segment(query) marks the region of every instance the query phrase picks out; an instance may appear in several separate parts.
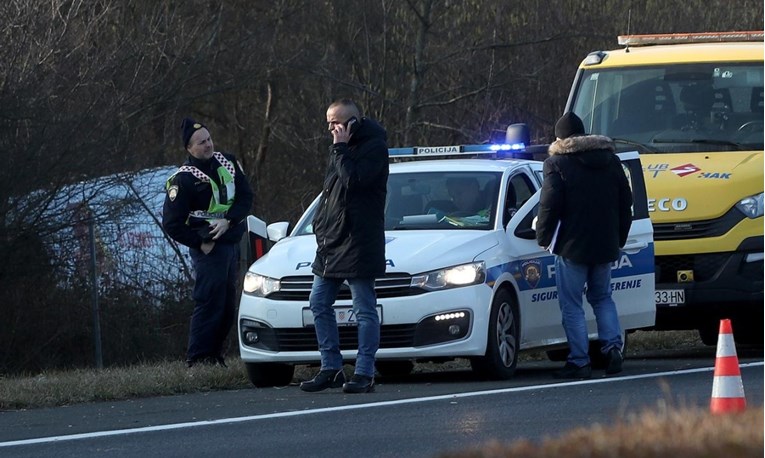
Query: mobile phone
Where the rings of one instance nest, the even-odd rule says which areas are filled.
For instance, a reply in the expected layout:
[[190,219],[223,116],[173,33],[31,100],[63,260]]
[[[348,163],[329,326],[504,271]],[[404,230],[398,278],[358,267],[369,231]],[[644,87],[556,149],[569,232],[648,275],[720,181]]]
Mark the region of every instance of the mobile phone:
[[359,123],[358,119],[354,116],[353,116],[344,123],[344,127],[348,130],[349,134],[353,134],[358,128],[360,123]]

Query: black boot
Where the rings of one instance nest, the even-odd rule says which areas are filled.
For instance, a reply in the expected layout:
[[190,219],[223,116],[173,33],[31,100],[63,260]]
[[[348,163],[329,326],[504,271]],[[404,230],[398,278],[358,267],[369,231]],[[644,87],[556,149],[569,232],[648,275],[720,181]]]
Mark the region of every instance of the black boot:
[[374,378],[361,375],[357,374],[354,374],[351,380],[343,385],[343,391],[346,393],[366,393],[374,391]]
[[322,370],[311,380],[302,382],[300,385],[300,389],[307,392],[314,392],[321,391],[328,388],[338,388],[342,386],[346,380],[342,369],[337,370],[332,368],[331,370]]

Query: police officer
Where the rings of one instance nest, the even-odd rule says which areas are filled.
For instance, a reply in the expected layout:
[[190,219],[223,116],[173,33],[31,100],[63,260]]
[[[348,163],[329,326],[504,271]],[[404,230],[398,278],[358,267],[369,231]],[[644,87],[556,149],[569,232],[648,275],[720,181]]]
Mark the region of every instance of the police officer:
[[188,247],[195,274],[193,296],[195,307],[191,319],[186,362],[190,368],[197,363],[218,364],[225,366],[223,345],[236,317],[236,292],[239,274],[239,242],[246,228],[243,222],[250,210],[253,200],[253,193],[241,166],[233,156],[215,151],[209,131],[204,124],[185,117],[181,126],[183,144],[189,155],[186,161],[166,182],[166,195],[163,208],[163,228],[173,240]]

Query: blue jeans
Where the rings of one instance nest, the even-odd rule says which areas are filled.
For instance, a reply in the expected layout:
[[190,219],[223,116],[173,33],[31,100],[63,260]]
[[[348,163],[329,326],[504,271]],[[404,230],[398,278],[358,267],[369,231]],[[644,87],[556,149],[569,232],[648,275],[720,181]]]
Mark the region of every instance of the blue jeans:
[[586,282],[586,297],[593,309],[597,325],[598,337],[601,344],[601,352],[606,353],[615,347],[621,350],[623,346],[619,321],[616,307],[611,295],[611,263],[588,265],[575,263],[560,256],[555,256],[555,275],[564,330],[568,341],[570,351],[567,361],[580,367],[590,363],[588,352],[589,344],[587,328],[583,306],[583,293]]
[[[321,370],[338,370],[342,368],[343,362],[341,353],[338,328],[333,307],[338,292],[344,280],[340,278],[328,278],[315,275],[309,299],[310,308],[314,317],[315,330],[321,354]],[[347,278],[352,297],[353,310],[357,320],[358,348],[354,373],[373,378],[375,370],[375,354],[379,347],[380,333],[380,323],[376,308],[376,298],[373,278]]]

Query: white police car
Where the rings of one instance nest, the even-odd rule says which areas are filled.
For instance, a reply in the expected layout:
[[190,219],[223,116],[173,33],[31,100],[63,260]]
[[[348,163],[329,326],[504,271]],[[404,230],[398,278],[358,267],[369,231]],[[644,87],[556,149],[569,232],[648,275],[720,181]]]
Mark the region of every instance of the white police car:
[[[537,211],[543,163],[533,160],[496,158],[510,152],[486,144],[435,148],[391,148],[390,157],[403,156],[425,157],[450,154],[449,159],[391,163],[386,206],[386,275],[375,282],[381,325],[381,338],[376,367],[381,375],[405,374],[412,370],[414,361],[444,361],[460,357],[469,358],[472,369],[489,378],[506,379],[513,375],[520,351],[531,349],[559,349],[566,344],[557,300],[552,255],[537,245],[531,223]],[[254,386],[287,385],[292,379],[295,364],[318,364],[320,360],[308,299],[313,276],[310,267],[317,247],[311,225],[317,201],[313,202],[288,236],[286,222],[268,225],[252,216],[248,221],[254,250],[262,255],[266,235],[275,244],[250,266],[245,278],[238,319],[240,353]],[[621,153],[621,158],[634,193],[633,222],[630,236],[619,260],[613,264],[612,287],[624,331],[653,326],[655,317],[653,239],[641,166],[637,153]],[[349,362],[355,359],[357,340],[349,289],[343,287],[335,304],[343,355]],[[482,209],[466,213],[447,210],[451,203],[448,184],[457,181],[478,182]],[[597,332],[591,308],[585,306],[591,339],[596,339]],[[473,155],[492,152],[492,158],[453,159],[455,154]]]

